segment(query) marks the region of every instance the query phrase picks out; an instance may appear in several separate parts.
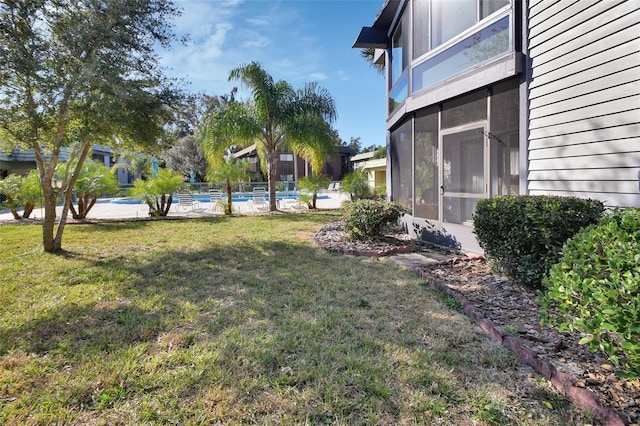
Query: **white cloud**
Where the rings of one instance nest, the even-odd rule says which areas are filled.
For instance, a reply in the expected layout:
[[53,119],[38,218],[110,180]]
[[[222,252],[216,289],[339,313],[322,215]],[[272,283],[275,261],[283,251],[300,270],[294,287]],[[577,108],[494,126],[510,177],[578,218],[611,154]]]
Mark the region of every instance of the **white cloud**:
[[309,76],[310,79],[314,81],[319,81],[326,80],[327,78],[326,74],[319,72],[315,72],[317,73],[311,73]]
[[252,26],[259,27],[267,27],[271,24],[272,20],[268,17],[258,17],[254,18],[250,18],[245,20],[246,23]]
[[336,77],[338,80],[345,81],[350,79],[350,77],[348,74],[341,70],[338,70],[336,73]]

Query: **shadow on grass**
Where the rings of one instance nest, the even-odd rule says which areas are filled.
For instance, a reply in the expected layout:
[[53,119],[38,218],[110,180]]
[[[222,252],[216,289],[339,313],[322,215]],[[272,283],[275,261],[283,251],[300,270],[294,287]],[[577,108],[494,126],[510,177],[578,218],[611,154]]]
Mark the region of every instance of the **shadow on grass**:
[[[84,273],[50,285],[71,286],[86,278],[105,294],[86,303],[55,300],[34,319],[0,327],[0,355],[5,356],[15,350],[55,360],[58,369],[69,367],[84,371],[102,370],[106,377],[87,378],[129,388],[134,396],[151,392],[159,400],[176,398],[171,389],[176,385],[163,375],[149,379],[153,388],[124,380],[104,366],[91,365],[102,356],[125,360],[124,352],[136,345],[143,347],[144,356],[127,367],[140,377],[163,374],[164,364],[149,372],[148,357],[160,363],[169,352],[189,347],[180,357],[180,365],[188,366],[180,375],[184,378],[179,392],[182,405],[207,396],[200,391],[218,386],[229,395],[243,395],[242,400],[215,399],[215,407],[227,405],[235,417],[218,420],[243,422],[253,409],[257,419],[267,419],[272,413],[284,413],[291,418],[317,423],[336,421],[365,424],[374,412],[379,424],[398,424],[399,414],[425,425],[475,398],[470,382],[483,391],[496,386],[492,377],[481,374],[481,370],[508,370],[512,363],[499,352],[478,354],[489,349],[479,331],[460,331],[469,321],[438,306],[425,288],[414,284],[414,275],[383,262],[323,252],[308,242],[280,234],[269,240],[255,233],[233,241],[212,238],[194,249],[152,247],[145,253],[140,245],[114,256],[102,257],[78,252],[65,254],[70,264],[83,264]],[[328,218],[294,214],[265,216],[262,220],[269,226],[295,221],[326,223]],[[97,224],[98,229],[137,231],[147,224]],[[46,383],[36,393],[61,385],[46,375],[37,378]],[[37,406],[37,396],[28,402],[16,397],[16,405]],[[220,223],[226,218],[205,218],[203,222]],[[85,410],[98,402],[86,397]],[[187,413],[174,419],[192,420]]]

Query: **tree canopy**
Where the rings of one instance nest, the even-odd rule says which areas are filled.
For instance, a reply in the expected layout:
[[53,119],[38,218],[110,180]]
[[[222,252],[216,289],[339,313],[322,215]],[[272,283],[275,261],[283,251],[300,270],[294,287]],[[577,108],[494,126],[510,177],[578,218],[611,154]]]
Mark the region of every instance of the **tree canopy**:
[[[154,146],[163,134],[165,123],[172,118],[170,107],[179,97],[173,82],[164,77],[156,52],[158,46],[167,47],[175,37],[169,20],[180,13],[171,0],[5,0],[0,5],[0,140],[6,147],[33,148],[44,195],[43,243],[45,251],[61,250],[62,235],[74,185],[93,144]],[[61,189],[52,188],[52,178],[63,147],[69,148],[69,159],[77,165],[66,177]],[[63,210],[56,230],[56,202],[59,195],[63,201]]]
[[276,210],[276,176],[278,159],[277,150],[285,144],[311,164],[313,170],[320,171],[328,155],[333,153],[336,143],[331,123],[336,117],[335,103],[329,92],[314,83],[308,83],[301,89],[296,90],[286,81],[277,81],[256,62],[250,62],[231,71],[229,79],[239,81],[251,91],[251,99],[245,102],[231,102],[214,109],[205,117],[199,137],[203,144],[207,158],[211,161],[220,161],[228,148],[234,145],[247,146],[255,143],[263,167],[267,170],[270,201],[270,210]]

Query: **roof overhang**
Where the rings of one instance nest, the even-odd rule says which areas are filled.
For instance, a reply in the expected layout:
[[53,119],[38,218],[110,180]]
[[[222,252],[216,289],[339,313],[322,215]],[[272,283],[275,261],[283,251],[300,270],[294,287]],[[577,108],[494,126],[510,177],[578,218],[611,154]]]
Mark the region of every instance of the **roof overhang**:
[[386,0],[383,6],[371,27],[363,27],[353,46],[355,48],[368,48],[385,49],[387,46],[387,35],[394,18],[403,0]]
[[352,48],[369,48],[382,49],[386,48],[387,40],[387,35],[386,31],[378,28],[370,27],[363,27],[358,36]]
[[233,157],[237,159],[237,158],[241,158],[249,156],[254,155],[256,150],[256,144],[253,144],[233,154]]

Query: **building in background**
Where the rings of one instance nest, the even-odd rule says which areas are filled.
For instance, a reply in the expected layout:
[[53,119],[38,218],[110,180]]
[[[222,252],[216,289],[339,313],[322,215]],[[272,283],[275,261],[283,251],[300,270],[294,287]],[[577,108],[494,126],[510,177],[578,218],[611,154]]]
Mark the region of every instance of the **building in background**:
[[387,164],[386,157],[376,158],[376,151],[371,151],[358,154],[352,157],[351,161],[353,165],[352,167],[354,171],[359,170],[366,172],[368,184],[371,189],[379,188],[386,184],[386,176]]
[[[309,175],[311,173],[310,166],[305,160],[293,153],[279,150],[277,154],[278,156],[278,172],[277,181],[284,181],[296,182],[302,177]],[[350,147],[346,146],[337,146],[334,155],[328,156],[327,161],[319,173],[329,176],[332,181],[341,181],[344,176],[353,171],[350,160],[354,154],[354,150]],[[250,163],[250,172],[255,173],[258,181],[266,182],[267,178],[266,173],[262,171],[256,149],[256,145],[254,144],[233,154],[235,158],[240,158],[244,159]]]
[[[10,174],[25,175],[36,168],[35,156],[33,150],[23,150],[15,149],[8,153],[0,151],[0,180]],[[107,146],[94,145],[91,157],[94,161],[99,161],[109,168],[112,168],[115,164],[114,152]],[[120,185],[126,185],[133,182],[133,175],[124,168],[118,168],[115,172]],[[60,161],[63,162],[67,160],[69,155],[68,149],[63,147],[60,152]]]

